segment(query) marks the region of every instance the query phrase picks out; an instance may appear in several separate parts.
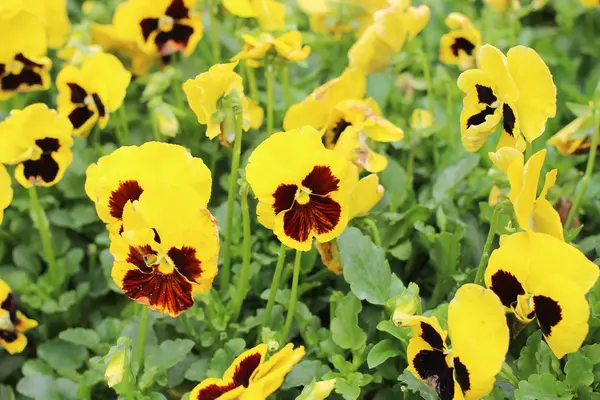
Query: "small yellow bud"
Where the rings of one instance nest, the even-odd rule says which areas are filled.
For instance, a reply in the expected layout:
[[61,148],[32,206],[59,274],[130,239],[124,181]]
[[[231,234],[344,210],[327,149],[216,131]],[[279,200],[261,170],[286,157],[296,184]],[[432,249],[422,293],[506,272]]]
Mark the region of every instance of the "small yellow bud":
[[124,349],[114,356],[108,364],[105,374],[105,378],[109,387],[112,387],[120,383],[123,379],[125,371],[126,349]]
[[431,127],[433,124],[433,116],[431,112],[427,110],[418,108],[414,110],[411,116],[410,125],[412,129],[419,130],[425,129]]

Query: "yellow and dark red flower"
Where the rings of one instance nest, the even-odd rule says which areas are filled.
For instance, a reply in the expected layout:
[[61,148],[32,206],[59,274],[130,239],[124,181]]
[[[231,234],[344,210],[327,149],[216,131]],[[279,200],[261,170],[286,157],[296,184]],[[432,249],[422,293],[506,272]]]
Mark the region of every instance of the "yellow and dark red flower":
[[298,362],[302,359],[305,354],[304,348],[301,346],[295,349],[293,344],[289,344],[265,361],[268,345],[261,344],[244,352],[236,358],[224,374],[222,379],[216,378],[207,378],[195,387],[190,395],[190,400],[205,400],[228,399],[251,400],[266,399],[280,387],[285,377]]
[[[351,193],[358,181],[357,169],[343,157],[324,147],[321,141],[321,134],[312,127],[303,128],[274,134],[259,145],[250,156],[246,170],[246,177],[259,203],[257,210],[258,219],[265,227],[272,229],[282,243],[297,250],[310,251],[313,237],[320,242],[327,242],[338,236],[345,228],[350,216]],[[287,168],[279,168],[283,164]]]
[[252,35],[246,34],[242,35],[244,41],[244,45],[241,51],[231,59],[235,61],[240,60],[246,60],[247,66],[256,67],[262,66],[265,58],[270,55],[278,57],[287,62],[293,62],[297,63],[306,59],[310,53],[310,47],[302,44],[302,34],[298,31],[288,31],[280,36],[276,37],[269,33],[260,33],[256,35]]
[[11,204],[13,197],[13,192],[11,179],[9,174],[4,165],[0,164],[0,224],[2,223],[4,214],[4,210]]
[[558,358],[562,358],[565,354],[575,352],[579,349],[588,333],[589,306],[585,295],[595,284],[598,278],[598,266],[589,260],[576,248],[563,241],[542,233],[522,232],[501,238],[501,247],[492,252],[485,274],[485,284],[497,294],[505,308],[514,314],[518,321],[524,324],[530,323],[535,317],[551,350]]
[[523,151],[527,142],[531,142],[540,136],[544,131],[547,119],[554,116],[556,112],[556,89],[550,71],[542,59],[533,49],[522,46],[517,46],[510,49],[506,56],[493,46],[487,44],[481,47],[477,59],[478,68],[465,71],[458,78],[458,86],[465,94],[460,120],[461,124],[462,143],[468,151],[474,152],[483,146],[488,136],[493,134],[501,120],[503,129],[498,147],[514,147]]
[[131,73],[125,69],[117,57],[111,54],[100,52],[87,57],[80,68],[70,65],[65,66],[57,76],[57,86],[59,91],[58,100],[58,110],[61,115],[66,115],[74,126],[74,136],[87,136],[96,123],[102,128],[106,127],[111,112],[116,111],[123,103],[131,78]]
[[167,187],[176,184],[186,184],[191,191],[198,192],[199,196],[198,207],[206,207],[210,198],[212,181],[210,171],[200,158],[195,158],[183,147],[171,144],[155,142],[148,142],[140,146],[128,146],[119,148],[112,153],[99,159],[97,163],[89,166],[86,172],[87,177],[85,185],[85,189],[88,196],[96,205],[96,209],[101,220],[106,223],[111,234],[119,234],[123,228],[123,210],[128,203],[138,200],[144,191],[152,187]]
[[262,31],[280,31],[284,30],[285,24],[285,5],[275,0],[223,0],[223,7],[232,14],[242,18],[256,18],[258,22],[259,26]]
[[[408,368],[417,378],[431,385],[436,391],[441,400],[474,400],[482,398],[492,390],[496,376],[500,371],[508,349],[509,339],[509,331],[503,306],[500,300],[493,291],[474,284],[464,284],[458,291],[448,307],[448,333],[442,329],[435,317],[407,316],[404,321],[397,321],[403,326],[413,327],[414,335],[407,347]],[[446,346],[446,335],[451,339],[451,349]]]
[[38,323],[34,320],[27,318],[22,312],[17,309],[14,296],[8,284],[0,279],[0,343],[5,350],[10,354],[14,354],[22,352],[25,348],[27,344],[27,338],[23,333],[30,329],[37,327]]
[[478,53],[481,42],[481,35],[479,31],[465,15],[456,12],[453,12],[446,17],[446,25],[450,28],[450,32],[442,36],[440,40],[440,61],[447,64],[458,65],[462,70],[475,67],[475,58]]
[[119,37],[125,40],[137,41],[147,54],[155,54],[168,59],[172,54],[180,52],[188,57],[194,51],[198,42],[203,36],[203,27],[200,14],[193,10],[197,0],[128,0],[118,6],[114,14],[113,23]]
[[17,165],[15,171],[15,178],[22,186],[28,188],[32,186],[52,186],[60,180],[72,160],[72,154],[70,148],[74,142],[71,136],[72,126],[67,118],[59,115],[44,104],[37,103],[20,110],[13,110],[8,118],[0,122],[0,163]]
[[589,152],[592,145],[593,123],[593,119],[591,115],[587,116],[581,116],[572,121],[549,139],[547,140],[547,144],[555,147],[562,155],[572,155],[585,154]]
[[126,202],[122,212],[122,233],[111,235],[111,253],[115,259],[112,271],[112,278],[125,294],[133,300],[147,306],[156,311],[175,317],[193,306],[193,293],[204,293],[209,290],[216,275],[219,251],[218,227],[215,219],[203,204],[203,195],[190,186],[177,185],[181,175],[169,185],[147,187],[136,200]]

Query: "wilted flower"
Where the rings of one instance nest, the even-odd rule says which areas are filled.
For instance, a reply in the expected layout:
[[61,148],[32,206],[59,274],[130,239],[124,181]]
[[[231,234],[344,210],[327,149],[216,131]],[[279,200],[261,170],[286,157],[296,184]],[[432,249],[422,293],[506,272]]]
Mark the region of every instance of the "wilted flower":
[[241,51],[232,58],[232,60],[246,60],[247,64],[252,67],[257,67],[263,65],[264,59],[269,56],[276,56],[287,62],[299,62],[305,60],[310,53],[310,46],[302,46],[302,34],[298,31],[290,31],[276,37],[269,33],[260,33],[256,35],[252,35],[246,34],[242,35],[244,41],[244,45]]
[[137,41],[146,53],[158,55],[162,57],[168,57],[175,53],[180,52],[188,57],[194,51],[198,42],[203,36],[203,27],[200,14],[193,10],[197,0],[129,0],[118,5],[113,18],[113,24],[119,37],[128,41]]
[[465,71],[458,77],[458,86],[465,94],[461,116],[462,143],[468,151],[476,151],[481,148],[488,136],[494,133],[497,126],[503,118],[503,131],[498,147],[509,146],[524,150],[526,141],[530,143],[543,133],[547,119],[554,116],[556,112],[556,90],[550,71],[544,62],[534,50],[523,46],[517,46],[510,49],[506,56],[493,46],[486,44],[480,48],[477,63],[479,68]]
[[363,99],[366,89],[366,78],[364,74],[359,71],[351,69],[346,69],[342,75],[329,81],[317,88],[301,102],[293,105],[288,109],[283,122],[283,126],[285,130],[300,128],[304,126],[309,125],[317,129],[321,129],[327,123],[330,113],[336,105],[344,100],[353,99]]
[[59,91],[58,100],[58,110],[61,115],[66,115],[74,126],[74,136],[87,136],[97,121],[100,128],[106,127],[111,112],[116,111],[123,103],[131,78],[131,73],[125,69],[117,57],[111,54],[103,53],[97,53],[90,56],[85,60],[80,68],[70,65],[65,66],[57,76],[57,86]]
[[513,312],[521,323],[526,324],[537,318],[538,324],[551,350],[558,358],[562,358],[565,354],[575,352],[579,349],[588,332],[589,305],[584,295],[595,285],[598,278],[598,267],[590,261],[576,248],[549,235],[532,232],[521,232],[502,238],[500,247],[493,252],[489,261],[485,275],[485,284],[496,293],[508,311]]
[[306,127],[299,129],[277,133],[266,139],[251,153],[246,170],[246,177],[259,203],[257,210],[259,222],[273,231],[284,244],[297,250],[310,251],[313,236],[320,242],[327,242],[338,236],[344,230],[350,216],[350,195],[358,180],[356,168],[343,157],[324,147],[321,141],[321,134],[313,128]]
[[[403,325],[413,327],[414,335],[407,347],[408,368],[417,378],[432,385],[441,399],[480,399],[492,390],[496,376],[500,371],[508,349],[509,339],[509,331],[503,306],[497,295],[492,291],[475,284],[464,284],[458,291],[448,307],[448,333],[441,328],[436,318],[415,316],[407,318]],[[451,350],[445,345],[447,334],[451,342]]]
[[591,115],[587,116],[582,116],[577,118],[571,122],[545,142],[549,145],[554,146],[562,155],[575,155],[589,152],[592,144],[593,124],[593,119]]
[[48,108],[45,104],[38,103],[29,106],[22,110],[13,110],[7,119],[0,122],[0,163],[9,164],[16,164],[15,175],[16,180],[25,188],[33,186],[52,186],[61,179],[72,160],[71,148],[73,141],[71,134],[73,127],[67,118]]
[[223,0],[223,6],[232,14],[244,18],[256,18],[258,22],[260,29],[264,31],[279,31],[284,30],[285,24],[285,5],[275,0]]
[[14,296],[8,284],[0,279],[0,343],[9,354],[21,353],[25,348],[27,344],[27,337],[22,333],[39,325],[35,320],[29,319],[20,311],[16,307]]
[[265,399],[280,387],[285,377],[302,358],[306,354],[302,346],[295,349],[293,344],[289,344],[265,361],[268,348],[266,344],[261,344],[240,354],[225,372],[222,379],[216,378],[207,378],[195,387],[190,396],[190,400],[209,400],[220,398],[246,400]]
[[446,25],[451,29],[449,33],[443,35],[440,40],[440,61],[448,64],[457,65],[462,69],[474,68],[475,62],[475,57],[478,53],[481,42],[481,35],[479,31],[471,22],[467,17],[459,13],[453,12],[446,17]]
[[494,153],[490,153],[490,157],[495,164],[507,174],[510,184],[510,190],[508,197],[513,205],[514,211],[520,228],[528,232],[532,231],[549,234],[561,240],[563,239],[563,227],[558,213],[546,198],[548,192],[555,184],[558,170],[554,169],[548,172],[545,177],[545,182],[540,195],[536,197],[539,179],[546,153],[545,149],[533,154],[525,164],[523,154],[514,148],[504,147]]
[[13,196],[13,192],[11,179],[9,174],[4,165],[0,164],[0,225],[2,222],[4,214],[4,210],[11,204]]

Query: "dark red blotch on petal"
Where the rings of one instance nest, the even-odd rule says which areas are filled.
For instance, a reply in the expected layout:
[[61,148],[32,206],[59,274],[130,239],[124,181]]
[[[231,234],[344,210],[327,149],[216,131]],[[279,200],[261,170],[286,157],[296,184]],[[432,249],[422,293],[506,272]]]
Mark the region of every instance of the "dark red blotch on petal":
[[339,179],[334,176],[330,168],[326,166],[315,166],[311,172],[306,176],[302,182],[302,185],[309,189],[313,195],[319,195],[323,196],[339,189]]
[[184,246],[181,248],[172,247],[167,253],[175,265],[176,269],[191,282],[195,282],[201,275],[203,271],[201,267],[202,265],[201,261],[196,258],[196,249],[188,246]]
[[139,246],[141,247],[134,246],[130,246],[129,251],[128,257],[125,261],[136,266],[137,268],[146,273],[151,273],[153,270],[153,268],[147,264],[146,260],[148,256],[156,256],[158,253],[149,245]]
[[129,201],[137,201],[143,192],[143,190],[137,181],[133,180],[121,181],[119,187],[111,193],[109,200],[110,215],[115,218],[121,220],[125,204]]
[[213,400],[217,399],[222,395],[238,387],[240,385],[236,385],[234,381],[230,383],[225,385],[221,385],[213,384],[206,387],[201,390],[197,396],[197,400]]
[[273,205],[273,209],[276,215],[281,212],[291,209],[294,203],[296,193],[298,189],[297,185],[289,184],[283,184],[278,187],[273,195],[275,200]]
[[302,242],[308,240],[311,231],[313,230],[320,234],[324,234],[333,230],[339,222],[341,214],[341,206],[335,201],[327,197],[321,197],[310,194],[310,201],[303,205],[296,203],[293,208],[284,214],[284,230],[285,234],[295,240]]

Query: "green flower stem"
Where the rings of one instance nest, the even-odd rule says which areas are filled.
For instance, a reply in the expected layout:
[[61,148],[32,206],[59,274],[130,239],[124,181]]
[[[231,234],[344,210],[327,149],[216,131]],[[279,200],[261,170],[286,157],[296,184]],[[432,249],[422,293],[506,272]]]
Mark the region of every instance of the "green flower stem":
[[518,378],[515,376],[513,371],[511,367],[505,362],[503,362],[502,368],[498,375],[499,379],[501,379],[506,381],[510,383],[513,387],[518,388],[519,382]]
[[294,320],[297,300],[297,295],[299,280],[300,271],[300,267],[302,252],[297,249],[296,253],[294,265],[293,278],[289,303],[287,316],[285,322],[281,337],[281,343],[286,343],[291,329],[292,324]]
[[407,185],[410,191],[414,190],[413,189],[414,171],[414,164],[416,149],[416,142],[417,132],[411,129],[409,135],[409,140],[410,146],[409,153],[406,170],[407,178]]
[[127,116],[125,108],[125,104],[123,104],[116,112],[118,126],[122,133],[119,136],[120,146],[126,146],[131,144],[130,132],[129,131]]
[[287,250],[286,246],[282,243],[280,247],[278,258],[270,289],[269,297],[266,308],[264,313],[263,324],[263,328],[268,327],[270,322],[271,313],[275,302],[275,298],[278,291],[281,279],[283,268],[285,261],[286,250]]
[[151,118],[152,132],[154,141],[159,142],[163,141],[161,135],[159,131],[158,118],[156,114],[151,112],[150,114]]
[[593,111],[593,115],[594,125],[591,146],[584,175],[578,187],[578,190],[564,225],[567,230],[571,229],[573,221],[587,187],[589,185],[594,168],[600,133],[600,109],[597,104]]
[[147,334],[149,314],[149,310],[148,307],[142,305],[142,309],[140,317],[140,322],[138,335],[138,339],[135,350],[135,361],[138,367],[138,372],[142,371],[143,367],[145,348]]
[[129,369],[125,371],[121,385],[122,391],[126,399],[131,400],[136,400],[135,393],[136,387],[135,389],[134,378],[129,365]]
[[242,135],[242,123],[241,106],[239,102],[239,94],[232,92],[232,99],[229,100],[229,105],[225,107],[226,112],[225,121],[225,132],[227,133],[229,127],[234,126],[235,132],[235,137],[232,155],[231,169],[229,178],[227,210],[226,233],[226,237],[225,246],[223,252],[223,265],[221,273],[221,292],[226,294],[229,288],[231,271],[231,244],[233,236],[233,218],[235,202],[237,190],[236,190],[239,166],[240,166]]
[[500,203],[495,206],[490,224],[490,227],[483,250],[481,258],[478,266],[474,283],[479,284],[483,286],[484,282],[484,274],[488,259],[489,259],[497,226],[501,215],[503,213],[504,203]]
[[273,121],[274,123],[273,110],[274,103],[273,96],[274,67],[272,63],[266,63],[265,69],[267,89],[267,132],[269,136],[273,133]]
[[426,54],[425,49],[421,47],[420,53],[423,71],[424,77],[426,82],[428,101],[428,108],[432,115],[434,111],[433,104],[434,95],[433,84],[430,71],[429,64]]
[[526,143],[525,156],[525,161],[529,160],[533,153],[533,144],[529,142]]
[[196,341],[196,339],[194,331],[189,319],[187,315],[188,314],[184,312],[178,317],[180,318],[185,331],[189,338],[195,341]]
[[369,218],[365,218],[364,220],[366,224],[369,228],[371,232],[373,241],[377,247],[381,248],[381,240],[378,228],[376,224],[373,220]]
[[218,3],[214,0],[209,2],[209,18],[211,37],[213,64],[218,64],[221,59],[221,51],[220,44],[218,36],[217,22],[216,15],[215,15],[218,10]]
[[246,62],[246,67],[250,97],[255,100],[258,101],[258,90],[256,80],[255,72],[255,68],[248,66]]
[[286,111],[290,106],[291,104],[290,90],[289,73],[289,67],[288,63],[285,63],[282,68],[282,82],[284,98],[284,103]]
[[41,242],[44,253],[45,260],[48,266],[48,275],[53,286],[52,289],[57,289],[59,285],[60,274],[51,238],[51,233],[49,223],[45,213],[39,201],[36,185],[29,188],[30,204],[31,210],[34,216],[34,223],[40,235]]
[[243,183],[240,193],[241,197],[241,208],[243,224],[243,259],[240,277],[233,304],[233,321],[238,319],[243,303],[247,295],[249,284],[249,280],[251,256],[251,246],[252,242],[250,220],[248,201],[248,183]]

